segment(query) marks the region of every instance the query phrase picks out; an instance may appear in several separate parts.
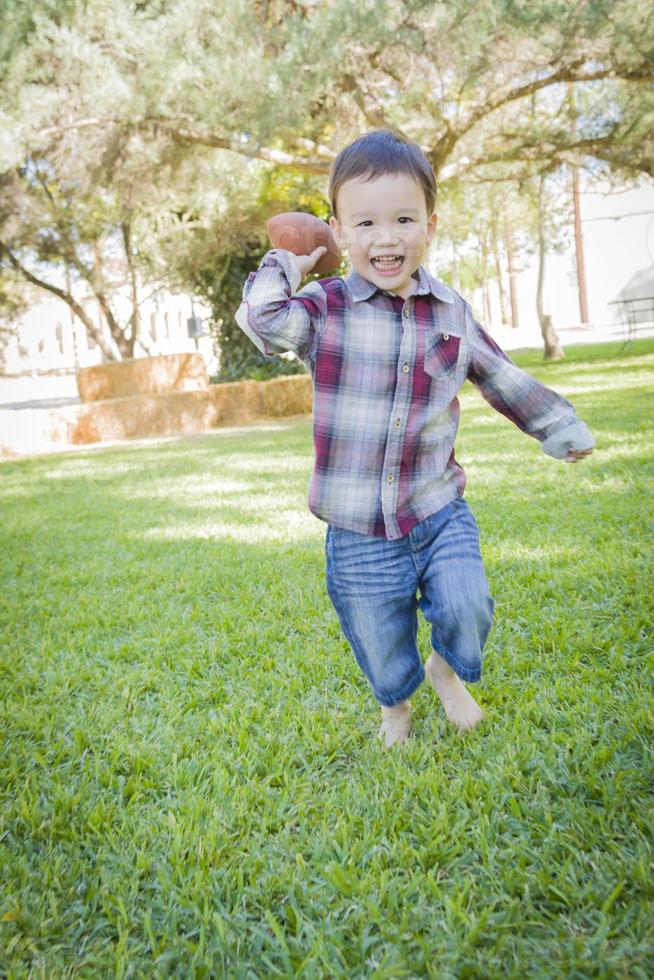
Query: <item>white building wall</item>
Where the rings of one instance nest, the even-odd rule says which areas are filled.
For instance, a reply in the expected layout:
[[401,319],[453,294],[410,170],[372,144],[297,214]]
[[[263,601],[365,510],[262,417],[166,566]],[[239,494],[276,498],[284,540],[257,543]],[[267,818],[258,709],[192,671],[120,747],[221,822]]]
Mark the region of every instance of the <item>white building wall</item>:
[[[85,327],[65,302],[42,292],[43,299],[31,307],[22,315],[13,334],[9,339],[3,355],[5,376],[36,375],[51,373],[74,373],[78,368],[101,363],[103,359],[101,349],[87,334]],[[211,315],[210,309],[187,294],[162,290],[154,293],[149,289],[140,307],[140,336],[144,343],[136,343],[135,356],[199,351],[203,355],[210,375],[218,370],[211,339],[206,335],[196,340],[188,336],[187,320],[193,312],[206,323]],[[94,298],[75,296],[92,320],[100,326],[104,321],[100,307]],[[128,296],[117,296],[114,304],[122,323],[129,317],[131,306]],[[113,342],[105,325],[104,335],[113,347]]]

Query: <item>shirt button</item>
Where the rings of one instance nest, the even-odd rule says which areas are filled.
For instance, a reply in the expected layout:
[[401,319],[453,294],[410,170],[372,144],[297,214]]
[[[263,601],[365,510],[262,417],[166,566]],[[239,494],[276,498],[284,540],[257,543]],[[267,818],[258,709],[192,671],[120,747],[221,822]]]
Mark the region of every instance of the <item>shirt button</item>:
[[396,428],[399,428],[401,425],[401,419],[397,418],[399,419],[396,419],[394,424]]
[[409,372],[409,367],[408,363],[404,363],[402,369],[405,374]]
[[405,317],[409,317],[410,313],[410,311],[408,307],[405,307],[404,310],[404,315]]
[[394,478],[393,473],[389,473],[387,476],[387,481],[388,483],[392,483]]
[[443,335],[443,339],[444,341],[448,341],[449,339],[449,335],[448,333],[444,333]]

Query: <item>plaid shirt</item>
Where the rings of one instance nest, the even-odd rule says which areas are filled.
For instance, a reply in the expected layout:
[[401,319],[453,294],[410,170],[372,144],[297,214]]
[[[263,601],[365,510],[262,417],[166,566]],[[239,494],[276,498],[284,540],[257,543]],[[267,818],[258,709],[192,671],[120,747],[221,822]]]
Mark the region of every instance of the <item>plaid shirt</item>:
[[592,448],[594,439],[569,402],[516,366],[477,322],[468,303],[419,265],[416,293],[406,299],[382,290],[353,270],[344,278],[334,276],[310,282],[296,293],[302,276],[288,251],[271,248],[263,258],[258,270],[247,277],[236,318],[240,327],[266,356],[292,350],[303,360],[312,375],[314,391],[313,426],[315,461],[309,489],[309,508],[316,517],[344,529],[397,540],[464,491],[466,475],[453,454],[459,416],[458,392],[468,378],[494,408],[540,442],[546,454],[562,459],[570,449]]

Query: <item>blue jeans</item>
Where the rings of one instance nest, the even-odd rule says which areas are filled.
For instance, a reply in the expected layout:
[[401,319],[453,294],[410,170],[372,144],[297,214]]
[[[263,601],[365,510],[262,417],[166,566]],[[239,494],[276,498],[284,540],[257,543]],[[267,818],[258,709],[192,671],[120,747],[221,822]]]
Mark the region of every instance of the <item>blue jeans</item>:
[[424,679],[425,673],[416,643],[418,627],[418,605],[431,626],[431,646],[464,681],[478,681],[481,675],[482,651],[490,629],[495,604],[489,593],[481,557],[478,526],[464,498],[459,497],[414,527],[408,534],[397,540],[365,535],[328,525],[325,545],[327,590],[356,659],[380,705],[393,706],[409,697]]

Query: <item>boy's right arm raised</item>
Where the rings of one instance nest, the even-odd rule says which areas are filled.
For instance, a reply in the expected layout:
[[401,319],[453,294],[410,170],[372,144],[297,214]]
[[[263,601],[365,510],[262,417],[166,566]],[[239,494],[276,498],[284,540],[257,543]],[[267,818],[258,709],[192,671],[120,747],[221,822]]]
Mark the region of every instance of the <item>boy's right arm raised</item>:
[[326,296],[319,282],[314,280],[296,293],[302,277],[318,260],[322,250],[317,249],[311,256],[296,256],[284,249],[271,249],[265,254],[257,271],[249,274],[243,289],[243,300],[235,314],[236,322],[263,354],[269,357],[290,350],[303,359],[310,358],[319,332],[326,316]]

